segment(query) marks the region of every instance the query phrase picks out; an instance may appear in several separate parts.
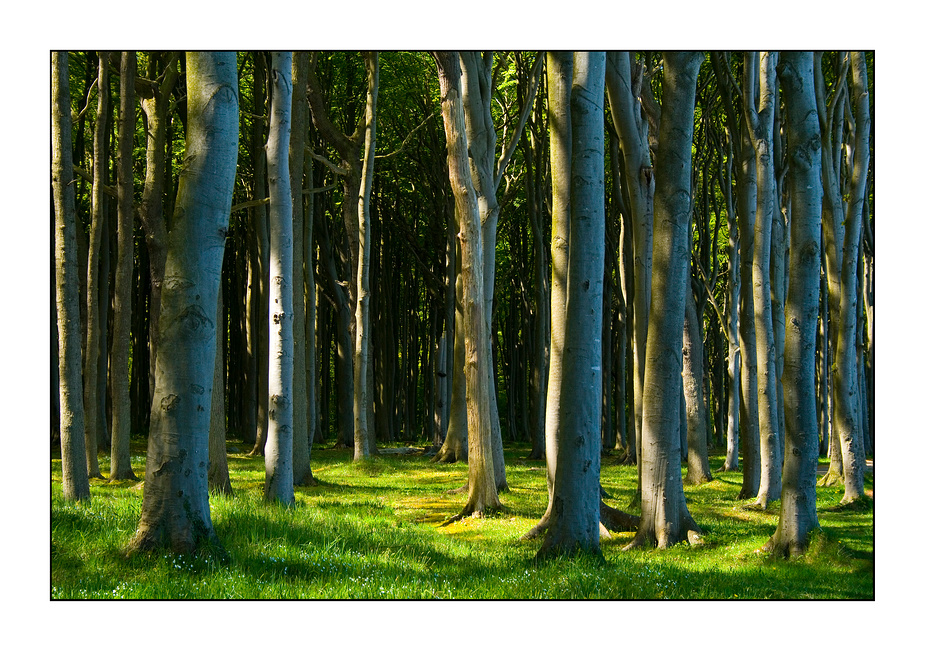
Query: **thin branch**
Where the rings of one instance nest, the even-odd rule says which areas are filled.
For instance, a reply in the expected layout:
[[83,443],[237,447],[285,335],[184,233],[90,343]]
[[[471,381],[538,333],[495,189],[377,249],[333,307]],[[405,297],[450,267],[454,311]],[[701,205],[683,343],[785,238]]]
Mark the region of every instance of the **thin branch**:
[[391,153],[376,155],[375,159],[386,159],[394,156],[402,152],[410,141],[412,136],[423,127],[424,127],[426,123],[434,117],[439,114],[440,110],[438,108],[423,120],[419,125],[409,132],[405,139],[397,149]]
[[531,73],[531,83],[529,95],[521,114],[517,127],[511,139],[503,152],[495,173],[494,184],[495,193],[497,191],[505,170],[512,157],[530,113],[532,113],[534,101],[542,74],[543,63],[545,58],[545,52],[538,52]]
[[336,174],[342,176],[347,176],[347,170],[335,164],[325,157],[314,152],[310,145],[306,142],[305,146],[305,150],[313,159],[322,163],[330,169]]

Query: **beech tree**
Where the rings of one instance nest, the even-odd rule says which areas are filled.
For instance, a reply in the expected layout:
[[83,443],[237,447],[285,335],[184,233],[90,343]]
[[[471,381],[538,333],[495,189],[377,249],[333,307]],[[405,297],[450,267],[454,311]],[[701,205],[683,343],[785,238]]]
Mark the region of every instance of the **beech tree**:
[[160,324],[161,354],[157,356],[155,390],[151,419],[143,500],[139,525],[129,548],[137,551],[166,547],[177,553],[189,553],[216,540],[209,510],[207,477],[209,420],[216,337],[215,316],[223,251],[228,226],[237,157],[238,135],[237,56],[232,52],[189,52],[186,56],[188,103],[186,166],[181,176],[173,222],[168,241]]
[[560,385],[556,402],[546,403],[558,413],[558,426],[547,433],[555,439],[554,455],[547,451],[547,460],[555,459],[550,497],[549,524],[538,558],[572,554],[580,550],[599,555],[600,507],[601,341],[605,231],[604,200],[604,136],[603,115],[605,56],[603,52],[574,54],[574,70],[570,94],[571,135],[572,147],[565,165],[570,171],[568,186],[570,190],[568,267]]
[[120,97],[118,143],[118,259],[115,283],[111,363],[112,403],[111,465],[110,480],[136,478],[132,469],[130,456],[131,412],[129,384],[129,362],[132,307],[131,295],[134,251],[133,169],[132,162],[133,144],[135,132],[135,96],[134,89],[137,64],[135,52],[122,52],[120,70]]
[[495,476],[492,456],[490,402],[491,378],[489,371],[489,338],[485,307],[482,242],[478,208],[467,157],[468,148],[460,85],[460,69],[458,52],[435,52],[440,84],[441,103],[448,153],[447,161],[460,224],[459,236],[462,262],[462,294],[465,336],[465,369],[468,438],[468,501],[455,519],[471,515],[481,515],[501,508]]
[[799,555],[807,550],[810,533],[819,526],[816,508],[816,473],[818,457],[818,425],[816,415],[815,360],[817,321],[819,310],[820,239],[822,206],[820,131],[812,80],[813,75],[812,52],[782,52],[778,69],[785,100],[791,224],[790,284],[785,309],[787,326],[784,356],[783,397],[785,404],[785,438],[780,516],[777,529],[763,550],[782,556]]
[[58,338],[60,426],[63,495],[66,500],[91,500],[84,442],[84,412],[82,398],[82,384],[75,200],[74,195],[68,53],[63,51],[52,52],[52,179],[55,220],[55,284]]
[[643,414],[642,443],[637,452],[640,458],[642,512],[638,532],[628,548],[652,544],[662,548],[675,544],[686,537],[693,542],[701,532],[687,509],[682,485],[680,446],[681,357],[686,281],[690,256],[688,230],[691,217],[691,155],[694,108],[698,71],[704,58],[700,52],[667,52],[664,56],[663,106],[659,125],[660,139],[655,174],[657,179],[653,207],[654,218],[652,304],[648,329]]

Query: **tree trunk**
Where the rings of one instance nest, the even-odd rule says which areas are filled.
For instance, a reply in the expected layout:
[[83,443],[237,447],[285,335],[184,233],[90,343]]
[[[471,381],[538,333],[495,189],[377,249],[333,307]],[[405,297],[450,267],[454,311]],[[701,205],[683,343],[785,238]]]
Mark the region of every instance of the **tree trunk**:
[[758,185],[754,248],[752,263],[752,282],[755,317],[758,413],[761,459],[761,473],[756,505],[766,509],[769,503],[780,498],[781,487],[781,468],[779,418],[777,398],[776,344],[771,297],[771,251],[773,223],[777,209],[777,190],[773,162],[774,158],[773,145],[774,108],[777,91],[775,69],[777,58],[776,53],[763,52],[759,63],[760,94],[756,115],[750,104],[747,108],[752,144],[755,151]]
[[109,87],[108,78],[108,52],[99,52],[99,59],[97,116],[93,134],[93,181],[91,199],[91,226],[87,273],[87,318],[86,345],[84,357],[84,383],[85,441],[88,475],[92,478],[101,478],[98,456],[98,412],[99,408],[98,379],[100,348],[100,331],[105,325],[100,318],[100,268],[99,261],[102,244],[104,213],[103,185],[105,181],[106,163],[105,153],[106,123],[109,111],[108,106]]
[[230,479],[227,457],[226,432],[225,387],[225,369],[222,340],[225,332],[225,325],[223,305],[223,293],[220,286],[217,297],[216,325],[217,335],[210,413],[210,421],[208,439],[208,491],[229,495],[233,493]]
[[467,160],[468,149],[463,108],[460,92],[459,55],[455,52],[437,52],[436,56],[441,92],[441,103],[448,148],[448,166],[460,223],[459,236],[462,254],[463,308],[465,327],[465,362],[467,421],[469,432],[469,455],[468,502],[457,517],[486,513],[502,508],[497,494],[498,489],[494,472],[490,407],[491,402],[490,343],[488,334],[483,276],[483,256],[478,207]]
[[557,401],[547,404],[559,413],[559,426],[550,432],[556,440],[556,459],[548,528],[537,557],[544,558],[586,552],[600,556],[600,445],[602,373],[601,316],[603,309],[603,285],[605,230],[604,199],[604,140],[603,107],[605,56],[603,52],[574,54],[574,73],[570,96],[572,151],[565,163],[570,169],[569,189],[570,211],[567,292],[560,392]]
[[52,177],[55,213],[56,298],[58,339],[60,420],[63,495],[66,500],[91,500],[84,441],[84,412],[81,387],[82,383],[75,198],[73,179],[70,97],[67,52],[60,51],[52,53]]
[[[292,108],[289,153],[293,218],[293,256],[292,260],[293,314],[293,484],[299,486],[315,484],[310,465],[311,448],[314,432],[314,402],[316,378],[314,367],[314,328],[315,306],[311,237],[312,229],[313,183],[311,158],[305,156],[305,140],[308,126],[307,115],[305,66],[307,66],[308,52],[298,52],[293,54],[292,73]],[[306,177],[310,185],[307,197],[303,193],[303,181]],[[309,206],[308,217],[304,208],[307,200]],[[310,282],[311,290],[306,292]]]
[[215,317],[223,251],[231,204],[237,159],[238,134],[237,75],[235,53],[187,53],[188,126],[185,168],[181,177],[173,227],[170,232],[160,328],[162,354],[158,355],[142,509],[139,526],[129,548],[139,551],[165,547],[176,553],[191,553],[203,546],[217,543],[209,512],[207,474],[209,420],[216,337]]
[[268,422],[265,456],[266,479],[264,489],[264,499],[290,505],[294,504],[292,454],[293,418],[292,388],[293,376],[292,260],[293,246],[292,221],[292,199],[288,153],[291,125],[292,85],[292,52],[272,52],[270,66],[271,94],[269,137],[266,146],[269,189],[269,232],[270,236],[269,297],[269,345]]
[[369,382],[371,363],[370,283],[369,272],[370,267],[371,235],[370,203],[373,178],[376,141],[376,110],[379,82],[378,52],[365,53],[368,84],[365,121],[365,141],[358,215],[358,247],[356,281],[356,335],[354,355],[354,461],[368,458],[375,450],[375,432],[370,427],[371,406],[373,396]]
[[130,437],[131,433],[131,408],[129,388],[129,359],[131,343],[133,262],[134,258],[133,173],[132,157],[135,128],[135,96],[136,56],[134,52],[123,52],[121,57],[120,80],[120,103],[118,137],[118,258],[115,284],[112,356],[111,362],[112,408],[111,463],[110,480],[136,479],[131,467]]
[[702,484],[712,480],[709,463],[709,455],[707,435],[707,407],[703,390],[703,338],[701,330],[701,319],[698,315],[688,273],[685,306],[682,351],[682,377],[687,431],[688,463],[685,483],[692,485]]
[[659,127],[661,136],[656,171],[657,183],[654,200],[655,244],[653,251],[652,308],[647,341],[642,442],[640,456],[642,512],[639,530],[628,548],[653,544],[664,549],[687,537],[693,543],[700,531],[687,509],[683,491],[678,433],[680,428],[681,354],[683,330],[686,276],[689,272],[690,251],[688,233],[691,216],[691,198],[690,177],[694,106],[698,72],[703,59],[702,53],[673,53],[664,54],[663,106]]
[[786,421],[781,503],[778,527],[763,549],[779,556],[800,555],[806,551],[812,531],[819,527],[816,506],[816,473],[818,453],[818,427],[815,410],[814,352],[819,307],[820,229],[822,194],[820,182],[819,123],[816,114],[816,102],[812,92],[812,54],[808,52],[782,52],[778,69],[787,109],[787,131],[791,203],[791,249],[789,290],[785,307],[787,327],[783,380]]
[[741,356],[739,326],[739,313],[741,280],[741,271],[738,229],[732,186],[732,143],[730,149],[726,165],[726,178],[724,182],[728,232],[728,272],[725,307],[725,318],[729,334],[727,353],[728,357],[727,368],[728,386],[726,444],[727,451],[725,461],[719,472],[739,470],[740,399],[741,383]]
[[851,97],[853,106],[855,127],[853,150],[854,161],[850,183],[850,194],[845,227],[845,239],[841,275],[841,299],[837,350],[834,369],[835,383],[835,423],[841,445],[845,487],[842,503],[847,504],[864,496],[863,478],[866,465],[860,409],[860,393],[858,376],[857,315],[858,288],[857,273],[863,204],[866,191],[869,160],[869,139],[870,121],[868,101],[866,62],[863,52],[851,52]]

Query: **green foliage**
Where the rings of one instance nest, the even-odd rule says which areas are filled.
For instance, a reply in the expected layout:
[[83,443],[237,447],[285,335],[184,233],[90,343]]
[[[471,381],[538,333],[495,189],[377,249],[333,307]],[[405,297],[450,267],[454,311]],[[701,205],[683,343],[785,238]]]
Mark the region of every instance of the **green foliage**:
[[[537,521],[546,507],[545,468],[541,462],[523,461],[527,449],[517,446],[507,452],[509,492],[503,496],[507,511],[491,518],[469,519],[443,527],[439,526],[462,506],[466,495],[447,493],[466,481],[466,466],[433,464],[423,455],[382,455],[361,466],[350,463],[350,451],[316,448],[312,464],[319,486],[296,489],[295,508],[266,505],[262,500],[263,460],[236,453],[228,457],[235,496],[211,496],[212,520],[227,555],[176,556],[164,554],[126,556],[123,551],[138,524],[142,495],[133,482],[92,482],[92,505],[66,503],[61,496],[59,459],[52,460],[51,598],[56,599],[276,599],[280,598],[451,599],[872,599],[872,509],[838,509],[839,488],[819,488],[820,532],[804,557],[786,562],[756,553],[776,528],[777,505],[767,512],[745,510],[735,498],[741,476],[728,472],[706,485],[686,488],[691,512],[704,529],[706,544],[695,549],[684,543],[666,551],[645,550],[619,551],[634,535],[622,532],[602,542],[604,563],[582,557],[536,564],[533,560],[541,540],[519,540]],[[626,509],[635,487],[635,468],[617,465],[613,457],[602,459],[602,485],[614,498],[607,503]],[[135,472],[141,476],[143,457],[132,456]],[[712,458],[715,473],[722,457]],[[100,458],[105,473],[108,460]]]

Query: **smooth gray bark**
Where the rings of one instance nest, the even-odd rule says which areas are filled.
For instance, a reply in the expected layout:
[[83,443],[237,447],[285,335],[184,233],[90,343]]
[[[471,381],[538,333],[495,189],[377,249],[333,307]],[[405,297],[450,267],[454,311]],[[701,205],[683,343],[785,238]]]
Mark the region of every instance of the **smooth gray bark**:
[[291,124],[292,84],[292,52],[272,52],[270,75],[271,86],[270,129],[266,148],[269,189],[269,228],[270,240],[269,271],[269,314],[268,423],[265,456],[266,476],[264,490],[264,499],[288,505],[294,504],[292,454],[293,419],[292,388],[293,361],[292,274],[292,200],[289,165],[289,143]]
[[686,278],[689,273],[690,251],[688,233],[691,216],[691,157],[694,110],[698,72],[704,57],[700,52],[666,52],[664,56],[664,90],[656,178],[660,179],[654,195],[654,217],[652,301],[647,339],[642,444],[638,451],[641,476],[641,520],[636,536],[627,548],[653,544],[665,549],[685,538],[694,542],[700,531],[687,509],[682,485],[680,448],[681,352],[683,332]]
[[465,117],[461,98],[459,56],[457,52],[436,52],[441,94],[441,104],[447,141],[449,174],[460,222],[459,238],[461,247],[463,289],[462,294],[465,334],[465,365],[467,420],[469,440],[468,502],[457,517],[488,512],[502,508],[497,494],[498,488],[494,472],[490,397],[491,385],[488,324],[486,316],[481,229],[479,223],[479,211],[468,162]]
[[67,51],[52,52],[52,179],[55,215],[55,284],[57,315],[59,375],[60,429],[63,495],[66,500],[91,500],[84,442],[84,411],[82,399],[81,343],[76,230],[75,192],[73,182],[71,115]]
[[233,493],[230,478],[227,457],[226,426],[225,395],[225,366],[223,338],[225,326],[221,285],[218,292],[216,316],[217,332],[215,359],[213,367],[213,380],[208,441],[209,457],[208,483],[209,491],[229,495]]
[[185,165],[181,176],[173,223],[167,245],[167,258],[160,324],[161,352],[158,356],[141,517],[130,547],[135,551],[165,547],[177,553],[191,553],[203,545],[217,542],[209,513],[207,476],[210,409],[216,338],[215,313],[236,168],[239,130],[236,53],[188,52],[187,61],[188,121]]
[[574,71],[570,97],[572,149],[570,159],[570,192],[568,272],[560,391],[556,402],[547,405],[558,413],[558,427],[551,431],[556,440],[556,448],[549,525],[537,558],[574,554],[581,551],[600,555],[600,464],[601,390],[601,314],[603,310],[603,286],[605,227],[604,200],[604,130],[603,117],[605,54],[600,52],[574,54]]
[[785,307],[787,326],[783,380],[786,421],[781,503],[778,527],[763,549],[779,556],[799,555],[806,551],[812,531],[819,527],[816,507],[816,473],[818,453],[818,425],[816,417],[815,374],[816,325],[819,309],[820,231],[822,195],[820,180],[820,135],[815,97],[812,92],[812,54],[808,52],[781,52],[778,70],[786,104],[791,206],[791,229],[790,286]]
[[131,466],[130,450],[131,418],[129,363],[131,328],[134,249],[133,178],[132,156],[135,127],[135,79],[137,66],[135,53],[126,51],[121,54],[120,81],[120,103],[118,133],[118,171],[117,175],[118,207],[118,252],[113,309],[113,324],[110,378],[112,389],[111,460],[110,480],[136,479]]

